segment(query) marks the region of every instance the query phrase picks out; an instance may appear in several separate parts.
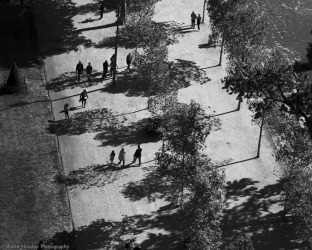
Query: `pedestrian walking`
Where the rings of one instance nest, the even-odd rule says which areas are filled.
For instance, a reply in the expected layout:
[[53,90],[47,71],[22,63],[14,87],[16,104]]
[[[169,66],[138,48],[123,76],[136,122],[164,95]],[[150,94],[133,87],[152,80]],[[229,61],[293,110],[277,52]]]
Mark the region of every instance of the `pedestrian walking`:
[[109,156],[110,156],[111,165],[113,163],[115,156],[115,154],[114,149]]
[[199,31],[200,29],[201,18],[200,14],[198,14],[197,19],[197,25]]
[[111,61],[110,66],[110,75],[112,76],[115,70],[116,70],[116,66],[118,69],[118,66],[117,66],[115,61],[113,61],[115,60]]
[[86,66],[86,72],[88,80],[89,83],[91,80],[91,76],[93,68],[92,67],[89,61],[87,68]]
[[106,76],[108,71],[108,65],[109,67],[107,60],[105,60],[105,62],[103,64],[103,73],[102,77],[103,79],[107,77]]
[[122,148],[120,152],[118,157],[119,161],[118,165],[122,162],[123,162],[123,166],[125,166],[125,154],[126,154],[124,150],[124,148]]
[[88,97],[87,92],[88,91],[84,90],[83,91],[80,95],[80,100],[78,100],[82,102],[82,107],[85,108],[87,99]]
[[69,104],[67,103],[64,105],[65,119],[69,119]]
[[193,28],[194,30],[195,26],[196,14],[195,15],[194,10],[191,15],[191,28]]
[[78,83],[80,80],[80,78],[83,71],[83,65],[80,60],[79,62],[76,66],[76,71],[78,78]]
[[130,66],[132,62],[132,57],[131,53],[129,53],[126,58],[127,68],[126,72],[127,70],[130,74],[131,68],[130,70]]
[[134,154],[134,158],[132,164],[136,162],[137,159],[139,159],[139,167],[141,164],[141,157],[142,147],[141,149],[139,144],[138,147],[135,152]]
[[99,17],[100,21],[103,17],[104,11],[104,1],[102,1],[99,9],[100,11],[100,19]]
[[111,62],[116,61],[116,57],[114,53],[110,59]]

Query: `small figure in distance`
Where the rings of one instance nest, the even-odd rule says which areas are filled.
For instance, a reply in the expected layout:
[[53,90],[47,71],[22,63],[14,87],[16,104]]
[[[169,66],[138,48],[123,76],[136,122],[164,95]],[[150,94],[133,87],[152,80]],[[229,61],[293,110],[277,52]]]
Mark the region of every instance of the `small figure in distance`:
[[99,17],[100,21],[103,17],[104,11],[104,1],[101,1],[101,4],[99,9],[100,11],[100,19]]
[[87,98],[88,98],[87,92],[88,91],[84,90],[83,91],[80,95],[80,100],[82,103],[82,107],[85,108]]
[[191,15],[191,28],[193,28],[194,30],[195,26],[196,14],[195,15],[194,10]]
[[197,17],[197,22],[198,30],[200,30],[200,27],[201,17],[199,13]]
[[102,77],[103,79],[107,77],[106,76],[108,71],[108,65],[109,67],[107,60],[105,60],[105,62],[103,64],[103,73]]
[[78,78],[78,83],[80,80],[80,78],[83,71],[83,65],[80,60],[79,62],[76,66],[76,71]]
[[127,68],[126,72],[127,70],[130,74],[131,71],[130,66],[132,62],[132,57],[131,53],[129,53],[126,58]]
[[69,104],[67,103],[64,105],[65,119],[69,119]]
[[123,162],[123,166],[125,166],[125,154],[126,154],[124,150],[124,148],[122,148],[120,152],[118,157],[119,161],[118,165],[122,162]]
[[113,162],[115,157],[115,153],[114,150],[113,150],[110,155],[110,159],[111,165]]
[[87,68],[86,66],[86,72],[88,80],[89,83],[91,80],[91,76],[93,68],[92,67],[89,61]]
[[138,147],[135,152],[134,154],[134,158],[132,164],[136,162],[137,159],[139,159],[139,167],[141,164],[141,157],[142,147],[141,149],[139,144]]

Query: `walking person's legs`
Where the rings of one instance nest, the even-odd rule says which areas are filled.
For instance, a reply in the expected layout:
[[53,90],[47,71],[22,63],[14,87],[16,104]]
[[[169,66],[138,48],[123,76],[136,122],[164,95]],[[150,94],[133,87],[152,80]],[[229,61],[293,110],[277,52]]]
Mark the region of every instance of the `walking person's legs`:
[[65,118],[68,119],[69,119],[69,115],[68,111],[65,111]]
[[141,164],[141,156],[138,157],[139,161],[139,167]]

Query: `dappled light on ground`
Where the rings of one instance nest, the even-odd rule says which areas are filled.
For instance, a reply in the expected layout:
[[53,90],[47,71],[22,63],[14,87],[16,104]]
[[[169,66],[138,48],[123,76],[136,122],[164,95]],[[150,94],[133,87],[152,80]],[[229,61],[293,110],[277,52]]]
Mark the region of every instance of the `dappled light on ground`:
[[66,135],[80,135],[84,133],[98,132],[107,129],[111,129],[117,126],[119,122],[117,118],[113,114],[111,110],[104,108],[100,109],[96,109],[79,112],[70,115],[70,119],[66,119],[53,122],[53,121],[50,122],[47,131],[51,133],[54,133],[59,136]]
[[[282,183],[270,184],[259,189],[256,185],[260,182],[247,178],[242,179],[227,183],[226,194],[226,205],[222,224],[223,238],[225,245],[229,245],[234,236],[233,232],[237,231],[241,231],[250,235],[255,248],[256,249],[260,249],[275,250],[283,247],[286,250],[295,249],[295,243],[290,243],[290,240],[293,239],[294,233],[295,235],[293,221],[285,222],[282,217],[283,201],[280,196],[282,191]],[[233,207],[233,203],[234,201],[237,205]]]

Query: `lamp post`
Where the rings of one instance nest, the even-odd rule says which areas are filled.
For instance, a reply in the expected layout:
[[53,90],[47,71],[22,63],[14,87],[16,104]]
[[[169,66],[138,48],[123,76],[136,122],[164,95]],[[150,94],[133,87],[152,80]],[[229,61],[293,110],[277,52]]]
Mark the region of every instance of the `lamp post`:
[[206,4],[206,0],[204,0],[203,11],[202,23],[204,23],[205,10]]
[[115,48],[115,54],[114,63],[113,67],[114,65],[113,74],[113,86],[116,82],[116,75],[117,59],[117,51],[118,41],[119,25],[120,10],[120,6],[119,5],[117,11],[116,9],[117,25],[116,35]]

